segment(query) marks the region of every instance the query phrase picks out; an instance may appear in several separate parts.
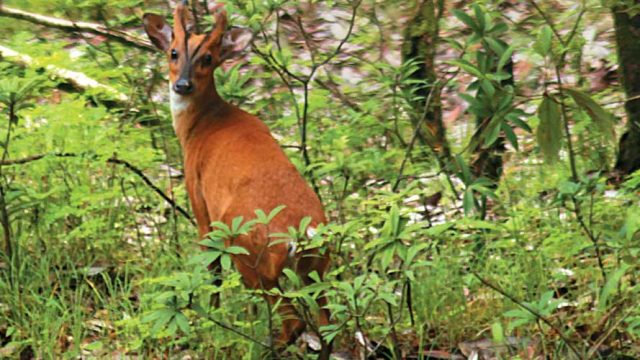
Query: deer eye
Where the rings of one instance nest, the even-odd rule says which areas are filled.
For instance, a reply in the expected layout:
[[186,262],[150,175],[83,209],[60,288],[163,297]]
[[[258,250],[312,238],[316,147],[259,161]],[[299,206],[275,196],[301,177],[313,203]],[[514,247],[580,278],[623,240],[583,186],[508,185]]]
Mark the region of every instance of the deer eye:
[[178,52],[174,49],[172,49],[171,54],[171,59],[173,60],[177,60],[178,58]]
[[212,55],[210,54],[206,54],[203,58],[202,62],[204,66],[208,66],[212,64]]

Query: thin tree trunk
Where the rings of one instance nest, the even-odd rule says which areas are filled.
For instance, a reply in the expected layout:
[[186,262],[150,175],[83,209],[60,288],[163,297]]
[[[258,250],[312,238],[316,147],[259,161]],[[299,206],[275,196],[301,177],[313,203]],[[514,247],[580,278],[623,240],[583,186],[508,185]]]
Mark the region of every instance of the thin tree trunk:
[[[618,51],[619,67],[621,81],[628,100],[625,106],[627,114],[627,129],[620,139],[618,155],[615,168],[620,175],[628,175],[640,169],[640,99],[637,99],[640,95],[640,14],[630,17],[627,8],[620,6],[612,9],[615,27],[615,34]],[[640,1],[635,0],[636,5],[640,5]]]
[[[414,79],[428,82],[429,86],[420,88],[417,93],[423,100],[415,105],[416,112],[425,116],[424,120],[417,123],[424,123],[426,128],[424,139],[431,148],[435,151],[441,162],[449,165],[451,155],[449,145],[446,136],[446,131],[442,118],[442,107],[440,95],[440,89],[436,83],[437,77],[435,66],[435,60],[439,35],[439,28],[438,23],[444,9],[444,0],[423,0],[418,3],[418,7],[415,15],[408,24],[405,31],[405,38],[402,50],[403,60],[420,59],[419,69],[411,75]],[[430,98],[429,108],[424,112],[426,98]]]

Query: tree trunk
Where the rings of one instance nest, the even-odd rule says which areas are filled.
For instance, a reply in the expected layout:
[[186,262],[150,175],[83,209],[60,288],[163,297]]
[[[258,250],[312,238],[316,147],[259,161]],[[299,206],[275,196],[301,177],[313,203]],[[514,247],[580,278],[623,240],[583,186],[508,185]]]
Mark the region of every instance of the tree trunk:
[[[442,107],[440,95],[440,89],[436,83],[437,78],[435,64],[435,59],[439,34],[438,22],[443,13],[444,7],[444,0],[421,0],[415,15],[409,22],[405,31],[405,38],[402,50],[403,61],[417,59],[421,61],[418,70],[411,75],[414,79],[428,82],[428,86],[420,88],[417,93],[424,99],[415,105],[415,110],[421,117],[424,112],[424,120],[418,122],[425,124],[424,140],[435,152],[441,165],[450,163],[450,148],[446,138],[446,132],[442,118]],[[426,98],[430,100],[429,106],[426,112],[424,111]]]
[[[618,50],[619,68],[621,81],[628,100],[625,106],[627,114],[627,130],[622,136],[619,143],[619,151],[615,167],[620,176],[628,175],[640,169],[640,15],[631,16],[626,12],[628,8],[620,6],[612,9],[614,20],[616,41]],[[636,5],[640,4],[639,0],[635,0]]]

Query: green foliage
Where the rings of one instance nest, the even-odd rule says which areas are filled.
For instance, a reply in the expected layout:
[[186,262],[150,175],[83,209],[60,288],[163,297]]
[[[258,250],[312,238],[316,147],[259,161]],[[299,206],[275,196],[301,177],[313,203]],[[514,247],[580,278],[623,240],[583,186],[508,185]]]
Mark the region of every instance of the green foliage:
[[[618,187],[610,186],[606,172],[586,172],[609,168],[622,100],[616,87],[600,92],[587,90],[590,77],[584,74],[588,26],[603,25],[602,7],[590,1],[578,25],[578,7],[555,14],[550,3],[539,2],[551,22],[530,8],[525,17],[505,23],[505,6],[520,7],[502,2],[473,2],[467,11],[447,8],[439,23],[448,60],[437,64],[445,114],[456,113],[458,96],[468,105],[465,113],[447,123],[453,163],[441,165],[414,129],[424,116],[413,105],[423,101],[418,92],[434,82],[411,77],[421,67],[419,58],[396,64],[397,35],[413,10],[410,2],[361,2],[352,36],[344,38],[355,1],[301,3],[280,0],[257,2],[231,1],[226,4],[233,25],[249,26],[257,35],[248,58],[215,73],[220,96],[263,119],[291,160],[319,190],[329,222],[315,225],[308,216],[286,229],[269,230],[270,246],[292,242],[297,256],[329,251],[332,261],[327,273],[301,277],[292,267],[284,269],[278,289],[247,289],[233,262],[249,253],[236,239],[268,228],[285,208],[261,209],[228,222],[214,221],[206,238],[198,239],[194,225],[157,194],[157,189],[189,212],[188,197],[181,176],[182,154],[172,128],[166,93],[165,58],[88,34],[77,35],[0,17],[4,45],[36,60],[28,69],[4,60],[0,66],[0,134],[3,156],[0,168],[0,219],[3,241],[0,256],[0,358],[106,358],[110,357],[258,359],[270,354],[270,337],[283,321],[278,312],[283,300],[267,303],[265,294],[288,300],[309,325],[306,331],[319,334],[337,350],[350,349],[365,357],[367,346],[412,355],[431,348],[456,352],[460,343],[484,337],[505,345],[513,339],[537,339],[547,358],[571,358],[565,337],[585,355],[599,341],[617,353],[638,357],[632,345],[640,341],[640,288],[635,279],[640,261],[640,212],[638,205],[639,171]],[[101,23],[125,31],[139,30],[142,12],[169,13],[165,2],[130,0],[37,1],[4,1],[6,5],[54,16]],[[116,102],[101,90],[82,91],[47,73],[48,65],[80,72],[128,96],[128,102]],[[503,176],[499,181],[476,175],[474,152],[506,144]],[[152,188],[129,168],[108,161],[114,158],[129,161],[158,189]],[[287,349],[287,357],[316,357],[295,344]],[[323,309],[331,311],[331,323],[322,327],[316,315]],[[510,73],[511,60],[531,68]],[[296,32],[298,18],[308,31],[308,39]],[[219,277],[206,269],[218,261],[222,265]],[[310,161],[302,157],[303,129]],[[502,293],[479,282],[474,273],[496,286]],[[575,177],[569,167],[572,155],[578,171]],[[204,15],[201,22],[210,26],[212,16]],[[415,146],[407,148],[414,134],[418,135]],[[548,162],[541,167],[538,153]]]
[[545,94],[543,100],[538,108],[538,117],[540,120],[536,133],[536,137],[545,159],[552,163],[558,160],[559,153],[561,149],[563,138],[563,129],[560,111],[560,107],[553,98]]

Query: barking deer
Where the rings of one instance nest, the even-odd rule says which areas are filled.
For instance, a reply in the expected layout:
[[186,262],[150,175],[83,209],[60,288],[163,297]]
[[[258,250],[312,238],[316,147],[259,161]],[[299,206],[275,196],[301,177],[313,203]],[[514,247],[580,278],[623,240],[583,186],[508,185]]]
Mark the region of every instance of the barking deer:
[[[256,117],[227,102],[219,96],[213,76],[215,69],[228,59],[240,54],[251,41],[251,32],[238,28],[228,28],[226,12],[216,5],[215,26],[211,32],[200,34],[191,32],[189,12],[186,1],[179,1],[174,12],[174,24],[172,28],[160,15],[144,14],[144,27],[152,43],[167,55],[169,66],[169,86],[171,110],[175,132],[183,149],[185,182],[201,239],[212,231],[211,223],[217,220],[228,224],[235,218],[241,216],[245,219],[255,218],[254,211],[258,208],[268,212],[282,204],[286,207],[266,226],[257,226],[248,235],[235,237],[232,244],[245,248],[250,254],[234,255],[233,260],[247,287],[255,289],[271,289],[278,286],[278,280],[287,264],[294,264],[294,269],[305,282],[310,282],[309,274],[315,270],[321,277],[329,265],[329,254],[316,251],[295,251],[291,244],[273,240],[268,233],[286,233],[289,227],[297,226],[305,216],[312,218],[310,226],[315,227],[326,221],[323,208],[317,196],[287,157],[264,123]],[[277,344],[282,345],[293,342],[305,328],[305,323],[286,299],[282,299],[278,308],[284,320]],[[329,323],[329,311],[322,308],[319,321],[322,326]],[[325,299],[321,297],[318,304],[325,306]],[[274,304],[277,299],[272,297],[268,300]],[[214,262],[212,268],[220,268]]]

